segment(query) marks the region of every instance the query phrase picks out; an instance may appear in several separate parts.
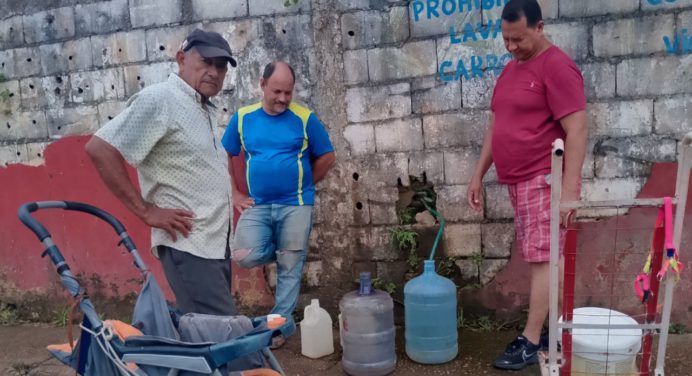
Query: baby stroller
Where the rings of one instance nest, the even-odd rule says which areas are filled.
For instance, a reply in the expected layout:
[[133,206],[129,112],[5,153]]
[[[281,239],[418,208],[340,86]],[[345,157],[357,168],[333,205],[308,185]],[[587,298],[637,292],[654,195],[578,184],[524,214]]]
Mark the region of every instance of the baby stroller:
[[[18,215],[23,224],[33,231],[45,247],[42,257],[48,255],[56,267],[63,285],[75,300],[84,315],[80,337],[76,345],[49,346],[49,351],[60,360],[76,370],[80,376],[114,376],[118,375],[157,376],[207,375],[219,376],[256,375],[284,375],[283,371],[268,347],[274,336],[287,334],[285,321],[267,320],[265,316],[253,319],[244,316],[218,316],[189,314],[181,316],[168,306],[156,281],[145,265],[134,244],[121,223],[107,212],[93,206],[77,202],[59,201],[28,202],[19,208]],[[126,247],[145,280],[134,309],[132,326],[120,322],[104,321],[100,319],[92,303],[55,244],[46,228],[30,215],[36,210],[56,208],[87,213],[97,217],[111,225],[121,239],[120,243]]]

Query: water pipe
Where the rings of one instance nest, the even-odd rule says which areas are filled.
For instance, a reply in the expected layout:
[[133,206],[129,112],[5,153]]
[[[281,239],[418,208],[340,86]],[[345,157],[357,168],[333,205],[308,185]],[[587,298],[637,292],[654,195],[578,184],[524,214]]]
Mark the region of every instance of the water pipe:
[[445,221],[443,217],[435,210],[430,207],[427,203],[423,202],[427,210],[439,221],[440,225],[432,250],[430,255],[429,260],[434,260],[434,256],[445,226]]

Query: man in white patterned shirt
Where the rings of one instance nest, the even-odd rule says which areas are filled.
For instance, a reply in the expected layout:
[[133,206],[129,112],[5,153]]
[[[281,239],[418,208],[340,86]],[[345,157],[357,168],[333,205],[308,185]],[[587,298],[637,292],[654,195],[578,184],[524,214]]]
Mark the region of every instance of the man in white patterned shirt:
[[[226,152],[219,144],[215,130],[216,106],[209,100],[221,90],[229,64],[237,66],[227,42],[220,34],[197,29],[190,33],[176,54],[179,73],[170,75],[167,81],[147,87],[130,98],[124,111],[98,131],[86,145],[86,149],[106,185],[124,205],[151,228],[152,251],[161,261],[169,284],[175,295],[178,308],[184,313],[190,312],[221,315],[237,315],[231,292],[231,278],[229,246],[231,219],[231,191]],[[141,196],[127,174],[126,163],[136,167],[141,187]]]

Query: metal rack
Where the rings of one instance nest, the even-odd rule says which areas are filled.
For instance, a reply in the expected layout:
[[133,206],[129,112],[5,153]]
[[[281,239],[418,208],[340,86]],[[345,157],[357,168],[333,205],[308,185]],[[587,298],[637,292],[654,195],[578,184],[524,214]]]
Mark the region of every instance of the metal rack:
[[[551,288],[549,299],[549,352],[541,357],[541,371],[544,376],[567,376],[572,374],[572,329],[606,329],[610,330],[637,329],[642,331],[641,367],[636,373],[642,376],[651,374],[651,358],[655,333],[659,333],[655,368],[653,370],[655,376],[665,376],[664,365],[675,283],[675,279],[670,272],[659,283],[656,274],[667,256],[664,251],[664,235],[663,228],[659,226],[654,231],[652,244],[651,283],[652,296],[646,304],[643,322],[633,325],[574,323],[575,266],[577,257],[576,246],[576,229],[572,228],[568,229],[565,244],[563,303],[562,312],[558,312],[560,292],[558,288]],[[560,209],[584,209],[607,208],[626,209],[637,207],[662,208],[665,198],[598,201],[583,201],[561,202],[564,144],[562,140],[556,140],[553,146],[552,157],[551,217],[550,232],[550,286],[560,286]],[[672,204],[677,207],[673,222],[673,246],[679,251],[692,162],[692,131],[682,138],[678,151],[678,165],[675,196],[671,198]],[[558,353],[558,335],[561,335],[561,351]],[[658,312],[661,303],[662,311]],[[663,291],[659,295],[659,287]],[[563,319],[559,320],[559,313]]]

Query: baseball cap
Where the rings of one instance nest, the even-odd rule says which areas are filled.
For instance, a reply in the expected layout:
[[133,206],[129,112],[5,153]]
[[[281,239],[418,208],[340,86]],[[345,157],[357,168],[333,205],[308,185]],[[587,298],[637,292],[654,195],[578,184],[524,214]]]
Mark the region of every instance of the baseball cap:
[[232,67],[236,67],[238,62],[233,58],[229,44],[221,35],[215,32],[205,31],[200,29],[195,29],[187,36],[180,48],[185,52],[194,47],[200,55],[206,58],[210,58],[221,57],[227,59]]

